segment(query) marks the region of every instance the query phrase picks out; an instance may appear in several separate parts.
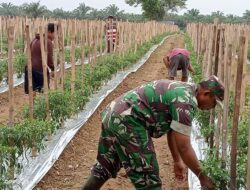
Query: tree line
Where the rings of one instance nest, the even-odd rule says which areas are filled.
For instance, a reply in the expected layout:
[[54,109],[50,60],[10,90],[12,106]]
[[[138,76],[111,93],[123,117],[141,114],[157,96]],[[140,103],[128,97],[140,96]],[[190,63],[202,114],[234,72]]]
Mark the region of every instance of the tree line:
[[210,14],[211,15],[204,15],[199,13],[201,12],[197,9],[191,9],[186,11],[183,15],[178,15],[178,11],[186,8],[186,4],[187,0],[125,0],[126,3],[132,6],[136,6],[141,5],[143,11],[142,15],[146,18],[155,20],[164,21],[169,21],[173,22],[179,26],[179,27],[183,28],[185,27],[187,23],[193,22],[212,23],[214,19],[214,18],[218,18],[222,21],[220,22],[229,23],[241,23],[250,24],[250,10],[246,10],[243,14],[243,17],[231,14],[225,15],[223,12],[219,11],[215,11]]
[[179,15],[174,13],[166,15],[165,16],[164,20],[172,21],[176,24],[181,28],[185,28],[187,23],[195,22],[208,23],[213,23],[214,18],[219,18],[220,21],[224,23],[228,23],[237,24],[237,23],[244,24],[250,24],[250,11],[248,10],[246,10],[243,14],[243,16],[239,16],[231,14],[229,14],[225,15],[223,12],[219,11],[212,12],[210,15],[204,15],[199,13],[201,12],[197,9],[190,9],[192,10],[187,10],[187,12],[182,15]]
[[53,10],[50,10],[45,6],[40,3],[40,1],[36,1],[38,2],[25,3],[19,6],[15,5],[11,3],[1,3],[0,6],[0,15],[3,16],[26,16],[35,18],[39,17],[56,18],[67,19],[65,18],[87,19],[99,19],[103,20],[103,19],[107,18],[107,16],[111,15],[118,19],[119,20],[138,21],[142,21],[146,20],[146,18],[139,14],[127,13],[126,14],[124,10],[120,10],[116,5],[112,4],[103,9],[99,10],[86,5],[84,3],[80,3],[74,10],[70,11],[66,11],[61,8],[57,8]]
[[231,14],[225,15],[223,12],[219,11],[212,12],[210,15],[204,15],[199,13],[201,12],[197,9],[191,9],[186,11],[183,15],[179,15],[178,11],[186,8],[186,0],[125,0],[125,2],[131,6],[136,6],[140,5],[142,8],[142,14],[137,14],[127,13],[123,10],[121,10],[114,4],[112,4],[103,9],[99,10],[88,6],[81,2],[74,10],[70,11],[66,11],[61,8],[57,8],[53,10],[49,10],[46,6],[40,4],[40,1],[36,2],[29,3],[25,3],[19,6],[15,5],[11,3],[0,3],[0,16],[27,16],[36,18],[44,16],[45,17],[60,18],[64,19],[68,18],[85,19],[100,19],[102,20],[106,18],[110,15],[114,16],[117,20],[140,21],[152,20],[163,21],[169,21],[173,22],[179,26],[179,27],[184,28],[187,23],[194,22],[198,22],[209,23],[213,22],[214,18],[219,18],[222,22],[227,23],[241,23],[250,24],[250,10],[246,10],[243,14],[243,16],[239,16]]

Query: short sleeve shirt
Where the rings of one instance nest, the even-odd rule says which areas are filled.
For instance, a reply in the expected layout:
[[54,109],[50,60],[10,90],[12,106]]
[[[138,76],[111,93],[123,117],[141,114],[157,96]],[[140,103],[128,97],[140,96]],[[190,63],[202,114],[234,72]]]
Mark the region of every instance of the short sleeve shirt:
[[189,51],[185,49],[181,48],[175,48],[171,50],[171,52],[166,55],[169,59],[169,60],[173,57],[179,54],[181,54],[185,56],[189,59],[190,57]]
[[194,84],[181,82],[177,81],[167,80],[159,80],[157,81],[153,81],[147,84],[141,86],[124,94],[124,95],[118,98],[110,104],[103,115],[103,121],[107,120],[107,116],[112,116],[112,113],[118,114],[124,117],[131,117],[142,123],[149,131],[151,136],[156,138],[161,136],[171,130],[173,130],[185,135],[190,136],[191,130],[192,121],[194,117],[194,114],[197,108],[197,102],[195,94],[196,92],[196,85]]

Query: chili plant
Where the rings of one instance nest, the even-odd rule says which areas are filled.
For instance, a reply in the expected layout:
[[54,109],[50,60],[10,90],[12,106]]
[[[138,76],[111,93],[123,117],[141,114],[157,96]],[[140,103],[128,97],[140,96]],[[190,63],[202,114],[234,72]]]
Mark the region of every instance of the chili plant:
[[18,78],[22,77],[22,75],[24,72],[24,68],[27,62],[27,58],[25,54],[21,53],[19,53],[15,55],[14,63],[14,67],[15,73],[16,73]]
[[8,64],[7,59],[1,59],[0,62],[0,83],[3,79],[7,79],[8,71]]

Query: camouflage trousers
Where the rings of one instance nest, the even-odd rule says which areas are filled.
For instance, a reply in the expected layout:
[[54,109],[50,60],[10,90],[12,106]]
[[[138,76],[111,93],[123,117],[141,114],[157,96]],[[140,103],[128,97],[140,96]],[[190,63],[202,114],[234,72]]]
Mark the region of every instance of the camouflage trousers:
[[117,174],[121,167],[124,167],[128,176],[134,185],[137,190],[161,190],[161,181],[159,175],[159,168],[153,144],[152,139],[146,129],[144,124],[129,116],[112,115],[109,120],[108,125],[102,123],[102,128],[98,148],[97,163],[92,169],[92,174],[96,176],[105,180],[109,179],[111,177],[115,178]]

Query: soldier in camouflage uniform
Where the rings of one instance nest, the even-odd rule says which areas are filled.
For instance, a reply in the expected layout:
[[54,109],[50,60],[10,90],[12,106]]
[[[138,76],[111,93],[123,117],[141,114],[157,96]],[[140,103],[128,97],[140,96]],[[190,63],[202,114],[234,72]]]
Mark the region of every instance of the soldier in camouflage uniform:
[[218,100],[222,101],[224,94],[224,87],[215,76],[211,76],[209,79],[202,82],[197,85],[177,81],[163,80],[153,81],[130,91],[119,97],[110,103],[102,113],[102,127],[98,149],[97,162],[92,169],[91,175],[83,187],[82,190],[97,190],[111,177],[115,178],[121,167],[124,167],[129,178],[130,178],[136,189],[161,190],[161,180],[159,176],[159,168],[152,139],[151,137],[158,138],[165,134],[168,134],[168,143],[174,160],[175,174],[177,178],[182,179],[185,166],[183,162],[199,177],[202,186],[212,189],[213,185],[209,178],[202,173],[200,166],[190,142],[191,125],[197,108],[204,109],[209,109],[214,108]]

